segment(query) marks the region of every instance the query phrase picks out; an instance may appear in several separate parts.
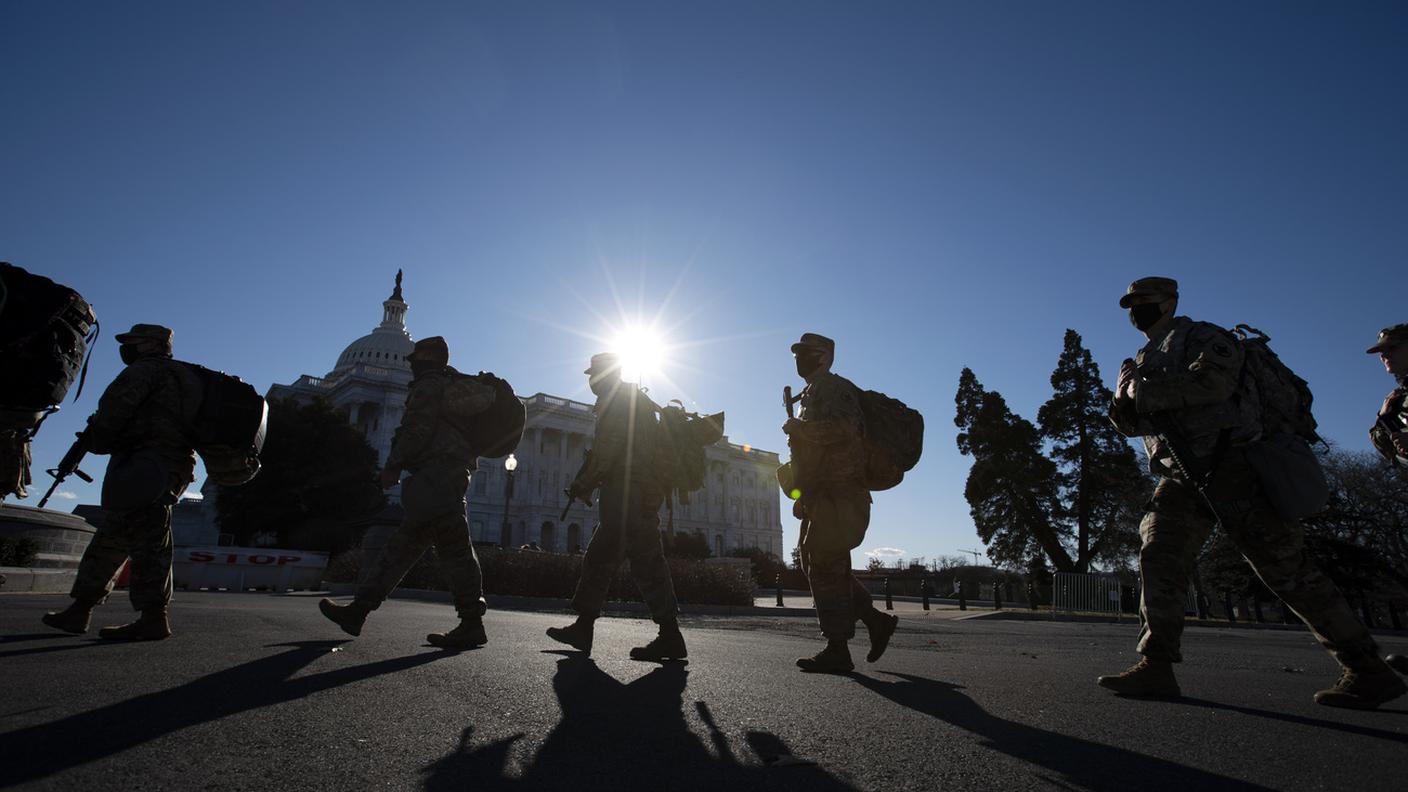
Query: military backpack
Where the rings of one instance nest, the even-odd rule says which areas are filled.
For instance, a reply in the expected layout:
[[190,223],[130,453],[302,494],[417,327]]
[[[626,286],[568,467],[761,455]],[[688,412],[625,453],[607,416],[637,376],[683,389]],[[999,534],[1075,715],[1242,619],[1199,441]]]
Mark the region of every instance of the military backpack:
[[268,411],[267,404],[254,388],[235,376],[182,361],[182,383],[185,394],[186,418],[192,443],[205,465],[209,479],[222,486],[237,486],[249,482],[260,470],[259,456],[266,438]]
[[723,435],[725,413],[703,415],[687,412],[680,401],[676,400],[659,409],[660,416],[656,460],[661,485],[668,499],[673,498],[682,504],[688,504],[690,493],[704,488],[707,470],[705,450],[719,441]]
[[1247,391],[1254,389],[1260,410],[1263,435],[1289,434],[1295,435],[1312,444],[1321,440],[1317,432],[1317,423],[1312,412],[1313,396],[1306,381],[1289,368],[1269,346],[1270,338],[1264,332],[1245,324],[1238,324],[1233,331],[1244,354],[1242,374],[1242,397],[1248,397]]
[[76,291],[6,262],[0,262],[0,369],[5,372],[0,384],[0,409],[5,425],[0,428],[31,429],[49,412],[64,400],[75,379],[79,380],[79,394],[87,365],[88,351],[97,338],[98,324],[92,308]]
[[921,456],[924,426],[922,414],[898,400],[876,391],[857,389],[865,424],[863,439],[867,454],[865,472],[867,489],[879,491],[894,487],[902,481],[904,474],[916,465]]
[[[449,420],[476,452],[476,456],[487,458],[502,458],[512,453],[521,441],[526,422],[526,409],[507,381],[489,372],[480,371],[476,376],[453,372],[450,385],[446,392],[445,407]],[[471,405],[477,406],[486,388],[493,392],[492,402],[486,409],[476,411]]]

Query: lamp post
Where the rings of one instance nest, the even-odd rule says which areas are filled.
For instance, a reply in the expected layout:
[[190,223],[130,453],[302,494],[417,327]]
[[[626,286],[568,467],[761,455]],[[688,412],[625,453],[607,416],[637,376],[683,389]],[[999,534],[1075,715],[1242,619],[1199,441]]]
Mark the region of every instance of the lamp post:
[[500,546],[507,549],[510,545],[510,507],[514,489],[515,473],[518,463],[514,455],[510,454],[504,462],[504,468],[506,472],[505,499],[505,510],[501,529]]

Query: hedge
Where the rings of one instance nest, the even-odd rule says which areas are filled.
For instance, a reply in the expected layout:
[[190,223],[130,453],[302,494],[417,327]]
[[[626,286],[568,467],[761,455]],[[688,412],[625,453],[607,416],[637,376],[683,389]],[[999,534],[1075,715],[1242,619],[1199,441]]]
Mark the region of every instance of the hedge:
[[[486,594],[566,599],[573,595],[583,561],[580,555],[477,548]],[[707,564],[699,560],[668,559],[677,599],[680,603],[740,606],[752,605],[753,600],[753,580],[733,568]],[[447,588],[433,552],[428,552],[401,580],[401,587],[442,591]],[[361,548],[353,548],[337,555],[330,562],[325,575],[326,581],[338,583],[355,582],[360,567]],[[623,563],[608,592],[608,599],[615,601],[641,601],[639,594]]]
[[38,544],[35,540],[24,537],[15,538],[9,537],[0,537],[0,566],[11,567],[30,567],[37,557]]

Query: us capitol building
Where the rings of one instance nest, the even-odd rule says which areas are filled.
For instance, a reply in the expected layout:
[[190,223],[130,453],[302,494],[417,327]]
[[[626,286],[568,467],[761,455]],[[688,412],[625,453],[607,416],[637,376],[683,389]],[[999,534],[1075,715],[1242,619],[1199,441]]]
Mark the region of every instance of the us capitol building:
[[[563,491],[580,466],[584,450],[590,446],[594,426],[593,405],[539,392],[524,399],[527,417],[524,437],[514,455],[517,459],[512,499],[507,506],[509,537],[502,536],[508,482],[503,460],[481,459],[467,494],[468,520],[473,541],[519,546],[535,540],[545,551],[566,552],[585,549],[597,520],[595,510],[575,502],[564,520],[559,520],[567,501]],[[406,325],[407,308],[398,271],[394,292],[384,301],[381,325],[345,347],[332,370],[323,377],[303,375],[290,385],[273,385],[268,392],[269,399],[327,400],[367,437],[383,464],[402,415],[412,373],[405,359],[414,346]],[[691,494],[691,503],[675,505],[674,530],[703,536],[715,557],[722,556],[737,548],[761,548],[783,559],[780,497],[773,479],[779,454],[733,443],[726,437],[706,450],[707,470],[705,489]],[[662,508],[661,528],[664,532],[667,518]],[[389,492],[392,500],[399,496],[399,487]]]

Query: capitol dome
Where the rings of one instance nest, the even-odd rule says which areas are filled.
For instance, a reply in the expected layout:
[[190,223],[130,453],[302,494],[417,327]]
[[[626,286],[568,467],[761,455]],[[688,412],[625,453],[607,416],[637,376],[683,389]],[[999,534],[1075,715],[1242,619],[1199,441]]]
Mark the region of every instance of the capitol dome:
[[402,276],[398,270],[395,288],[390,298],[383,303],[384,311],[382,323],[370,333],[357,339],[347,346],[338,358],[335,367],[329,376],[345,371],[359,364],[409,372],[410,366],[406,359],[414,347],[414,342],[406,329],[405,320],[407,305],[403,299],[401,286]]

